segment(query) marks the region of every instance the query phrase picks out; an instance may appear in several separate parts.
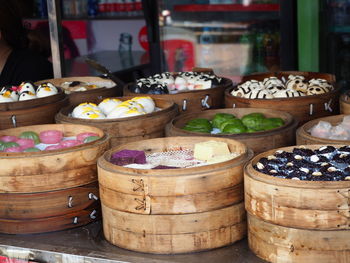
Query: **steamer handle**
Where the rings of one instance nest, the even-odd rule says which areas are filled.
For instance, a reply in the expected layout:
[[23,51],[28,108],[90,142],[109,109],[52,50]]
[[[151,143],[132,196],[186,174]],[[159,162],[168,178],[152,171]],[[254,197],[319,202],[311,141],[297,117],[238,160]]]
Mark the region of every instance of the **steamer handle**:
[[330,107],[332,100],[331,98],[328,103],[326,101],[324,104],[326,112],[327,111],[328,111],[332,112],[332,108]]
[[183,101],[182,110],[185,111],[187,110],[187,101],[185,98]]
[[210,104],[209,106],[208,101],[210,98],[209,94],[208,96],[207,94],[204,99],[201,100],[202,107],[206,107],[208,110],[210,108]]
[[313,115],[313,104],[310,104],[309,106],[310,112],[309,110],[309,115]]
[[73,207],[73,196],[69,196],[68,199],[68,207],[71,208]]
[[90,218],[92,219],[96,219],[96,215],[97,211],[95,210],[93,210],[90,214]]
[[88,196],[89,200],[92,200],[93,199],[97,201],[99,199],[95,194],[91,193],[89,193]]
[[16,115],[12,115],[11,118],[12,123],[14,128],[18,127],[17,126],[16,117]]

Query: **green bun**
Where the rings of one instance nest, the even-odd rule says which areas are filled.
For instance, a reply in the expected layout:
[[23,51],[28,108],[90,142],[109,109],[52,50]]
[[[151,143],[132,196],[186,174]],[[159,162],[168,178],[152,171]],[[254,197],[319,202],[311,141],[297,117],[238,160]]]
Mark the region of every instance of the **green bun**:
[[221,126],[219,128],[222,132],[225,128],[225,126],[230,124],[241,127],[242,126],[244,126],[241,120],[239,119],[230,119],[226,121],[225,121],[219,125]]
[[282,119],[278,118],[267,118],[265,119],[264,119],[261,125],[261,128],[264,130],[269,130],[280,127],[284,125],[284,121]]
[[197,118],[197,119],[190,120],[190,121],[186,123],[186,124],[182,129],[190,131],[205,132],[210,133],[212,129],[212,125],[208,119],[201,118]]
[[258,131],[251,128],[247,128],[247,133],[253,133]]
[[28,148],[22,151],[25,152],[40,152],[41,150],[35,147],[32,147]]
[[211,130],[204,128],[198,128],[186,127],[186,126],[181,129],[194,132],[209,133],[211,132]]
[[222,123],[230,119],[232,119],[237,118],[234,115],[226,113],[218,113],[214,115],[214,117],[211,122],[212,122],[213,127],[216,128],[220,128],[221,123]]
[[98,136],[89,136],[85,138],[83,142],[86,143],[92,142],[97,140],[101,138]]
[[243,125],[229,124],[228,124],[224,127],[223,132],[223,133],[228,134],[226,133],[233,134],[245,133],[247,132],[247,128]]
[[40,142],[39,136],[36,132],[30,131],[24,131],[26,132],[22,132],[19,137],[25,139],[31,139],[33,140],[35,144],[39,144]]
[[241,119],[244,125],[248,128],[255,130],[261,130],[260,125],[261,127],[262,122],[265,118],[265,116],[261,113],[251,113],[242,117]]

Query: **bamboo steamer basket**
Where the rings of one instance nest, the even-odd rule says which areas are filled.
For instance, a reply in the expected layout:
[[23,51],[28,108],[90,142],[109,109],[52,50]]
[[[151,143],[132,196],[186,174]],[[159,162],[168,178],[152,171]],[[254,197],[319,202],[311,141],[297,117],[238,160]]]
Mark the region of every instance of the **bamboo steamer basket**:
[[[232,152],[241,153],[235,158],[226,162],[191,168],[163,169],[133,169],[115,165],[109,162],[112,153],[123,149],[142,150],[148,153],[161,152],[173,150],[193,149],[195,143],[209,140],[208,137],[168,137],[139,141],[118,146],[106,152],[98,161],[98,169],[100,196],[102,205],[104,232],[106,239],[114,245],[141,252],[167,254],[199,251],[218,247],[230,244],[244,237],[245,230],[243,202],[243,182],[242,171],[244,163],[253,155],[244,144],[237,141],[224,138],[210,138],[217,141],[226,142]],[[222,220],[228,220],[224,224]]]
[[57,216],[42,218],[19,220],[7,219],[0,219],[0,233],[11,234],[33,234],[49,232],[69,229],[85,225],[94,221],[100,218],[100,211],[99,204],[97,203],[93,205],[77,211]]
[[304,76],[307,81],[313,78],[320,78],[325,79],[332,84],[336,88],[332,91],[324,94],[317,95],[288,98],[262,99],[253,99],[243,98],[231,95],[232,87],[225,90],[225,108],[245,107],[248,108],[252,107],[259,108],[263,108],[286,111],[292,115],[299,123],[300,126],[310,120],[321,117],[338,114],[339,112],[339,94],[340,88],[336,86],[336,81],[335,76],[331,74],[311,72],[287,71],[280,72],[259,73],[248,75],[243,77],[242,82],[254,79],[260,81],[268,77],[274,76],[280,79],[283,77],[287,79],[290,74]]
[[180,113],[188,113],[205,110],[219,108],[223,107],[223,102],[225,89],[232,87],[232,80],[227,78],[223,78],[223,83],[213,88],[207,89],[181,92],[174,94],[140,94],[131,92],[129,89],[133,83],[127,84],[124,88],[124,96],[149,96],[153,98],[157,98],[172,101],[179,106]]
[[109,147],[108,142],[109,138],[101,129],[94,127],[82,125],[66,124],[51,124],[49,125],[38,125],[15,128],[0,131],[0,136],[7,135],[13,135],[17,136],[24,131],[33,131],[39,133],[45,130],[55,129],[63,131],[66,136],[73,136],[82,132],[93,132],[99,134],[101,138],[93,142],[88,143],[69,148],[57,150],[25,153],[10,153],[0,152],[0,193],[33,193],[50,191],[66,189],[80,186],[95,182],[97,180],[96,163],[99,156]]
[[248,240],[250,249],[261,258],[269,262],[288,263],[300,262],[317,263],[335,262],[340,263],[348,263],[350,259],[349,232],[345,231],[334,230],[322,231],[285,227],[266,222],[252,215],[248,214]]
[[[284,112],[275,110],[256,108],[237,108],[233,109],[226,109],[210,110],[199,113],[189,113],[178,116],[169,123],[166,128],[166,136],[213,136],[223,138],[235,139],[246,144],[249,149],[253,150],[255,154],[260,153],[275,148],[293,145],[295,144],[295,132],[297,124],[291,114]],[[285,125],[281,127],[267,131],[256,132],[254,133],[230,134],[212,134],[202,133],[184,130],[182,129],[188,121],[197,118],[211,119],[218,113],[225,113],[232,114],[239,118],[240,118],[247,114],[257,112],[263,113],[267,117],[278,117],[284,119]]]
[[0,153],[0,233],[13,234],[23,234],[40,233],[68,229],[87,224],[97,219],[100,213],[99,194],[98,190],[96,165],[97,159],[108,147],[108,136],[100,129],[89,126],[65,124],[52,124],[31,126],[9,129],[0,131],[0,135],[13,135],[17,136],[24,131],[33,131],[39,133],[45,130],[62,130],[67,137],[76,135],[82,132],[93,132],[98,134],[101,138],[93,142],[58,150],[23,153]]
[[68,100],[62,89],[58,88],[58,93],[54,95],[30,100],[22,101],[0,103],[0,130],[5,129],[18,127],[39,124],[46,124],[55,123],[54,119],[57,112],[63,107],[68,105]]
[[[262,258],[271,262],[334,262],[329,259],[340,259],[335,262],[349,262],[349,243],[350,239],[349,210],[349,197],[350,181],[302,181],[278,178],[260,173],[253,168],[260,158],[273,154],[277,150],[291,151],[294,147],[286,147],[265,152],[254,157],[245,167],[244,174],[245,196],[245,205],[248,215],[248,227],[249,245],[253,252]],[[306,148],[316,149],[324,145],[307,145]]]
[[[88,125],[100,128],[110,136],[110,143],[111,147],[125,143],[145,139],[151,138],[164,137],[165,133],[164,128],[167,123],[178,114],[178,107],[172,102],[161,99],[154,99],[156,106],[162,110],[143,115],[125,118],[91,120],[87,119],[74,118],[69,115],[74,108],[73,106],[67,107],[61,110],[56,116],[56,122],[59,123]],[[119,97],[117,98],[124,101],[130,99],[133,97]]]
[[[219,208],[242,201],[243,197],[242,187],[243,180],[242,171],[244,163],[252,156],[244,144],[237,141],[224,138],[192,137],[168,137],[140,141],[121,145],[113,148],[106,152],[98,161],[98,171],[100,194],[102,202],[111,208],[127,212],[145,214],[177,214],[202,212]],[[109,162],[112,153],[125,149],[145,151],[146,153],[161,152],[177,149],[193,149],[195,143],[209,140],[214,140],[224,142],[228,144],[231,152],[241,153],[238,157],[225,162],[192,168],[172,169],[133,169],[115,165]]]
[[45,192],[27,193],[0,193],[0,219],[19,220],[24,220],[37,219],[58,216],[80,211],[94,204],[98,199],[99,194],[98,191],[98,186],[97,182],[85,185],[66,189]]
[[141,252],[160,254],[167,254],[184,253],[207,250],[224,246],[231,244],[245,237],[246,233],[246,222],[243,202],[237,204],[211,211],[200,213],[177,215],[149,215],[135,214],[114,210],[102,204],[103,222],[103,226],[105,237],[109,242],[120,247]]
[[[87,101],[96,103],[95,102],[104,98],[120,96],[122,95],[122,88],[123,87],[119,88],[116,83],[109,79],[99,77],[89,76],[78,76],[74,77],[70,77],[51,79],[42,80],[35,83],[38,85],[45,82],[49,82],[58,87],[62,88],[67,93],[69,100],[69,104],[76,105]],[[74,81],[79,81],[88,83],[93,85],[97,85],[99,88],[83,91],[72,92],[68,93],[61,85],[65,82],[72,82]]]
[[340,98],[340,113],[345,114],[350,114],[350,102],[349,98],[350,92],[348,92],[346,93],[341,95]]
[[347,116],[345,115],[336,115],[334,116],[325,117],[310,121],[299,127],[296,134],[297,142],[298,145],[311,144],[322,144],[326,145],[341,144],[345,144],[349,145],[350,144],[350,140],[337,140],[322,138],[317,137],[313,136],[308,132],[311,128],[319,123],[319,121],[326,121],[332,124],[333,126],[338,124],[342,122],[344,116]]

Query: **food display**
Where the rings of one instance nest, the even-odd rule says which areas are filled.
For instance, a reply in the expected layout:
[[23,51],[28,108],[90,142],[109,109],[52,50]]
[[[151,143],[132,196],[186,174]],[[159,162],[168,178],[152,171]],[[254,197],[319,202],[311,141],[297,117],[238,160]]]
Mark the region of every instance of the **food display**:
[[135,85],[129,87],[130,91],[135,93],[146,94],[175,94],[181,92],[187,91],[209,89],[217,86],[222,83],[222,78],[212,74],[200,72],[179,72],[175,74],[168,72],[163,73],[154,75],[147,78],[141,78],[136,81]]
[[344,116],[342,122],[338,123],[339,124],[333,125],[327,121],[320,121],[309,130],[311,136],[315,136],[315,137],[328,139],[335,140],[350,140],[350,115],[346,115],[348,116]]
[[39,81],[35,84],[39,85],[44,82],[49,82],[53,84],[57,87],[59,87],[63,89],[66,94],[72,94],[76,92],[80,92],[91,91],[104,88],[109,89],[114,87],[117,85],[112,80],[99,77],[91,76],[78,76],[76,77],[72,77],[60,78],[50,79]]
[[47,130],[39,132],[39,134],[33,131],[25,131],[21,133],[18,137],[10,135],[4,135],[0,137],[0,152],[35,152],[44,151],[55,150],[72,147],[93,141],[99,139],[100,137],[97,133],[87,132],[80,133],[74,136],[65,137],[63,132],[59,130]]
[[284,120],[280,118],[267,118],[261,113],[250,113],[245,115],[240,118],[236,118],[236,116],[232,114],[224,113],[216,113],[212,119],[210,120],[202,118],[193,119],[187,122],[185,126],[182,129],[190,131],[208,133],[216,134],[220,133],[227,134],[250,133],[261,131],[265,131],[273,129],[280,127],[284,125]]
[[[98,103],[86,103],[74,104],[61,110],[56,116],[56,123],[71,123],[95,126],[103,130],[109,134],[111,147],[122,144],[129,141],[134,141],[142,139],[151,138],[163,137],[165,132],[165,125],[178,114],[178,107],[174,102],[162,99],[145,97],[112,97],[110,98],[102,99],[95,101]],[[77,105],[75,108],[73,105]],[[129,118],[133,116],[137,117]]]
[[125,101],[115,98],[107,98],[102,101],[98,104],[88,102],[82,103],[75,107],[71,113],[71,116],[75,118],[90,119],[106,119],[123,118],[135,116],[142,115],[153,112],[157,110],[155,103],[153,99],[149,97],[136,97]]
[[123,150],[112,153],[110,160],[111,163],[129,168],[146,169],[165,169],[188,168],[200,166],[227,161],[236,157],[240,154],[233,152],[231,153],[228,147],[227,143],[218,141],[205,141],[194,144],[194,150],[182,148],[180,151],[176,149],[163,152],[155,152],[151,154],[147,154],[143,151],[123,149]]
[[[243,201],[243,166],[253,155],[242,142],[230,139],[197,137],[169,137],[129,142],[113,148],[103,154],[98,161],[98,173],[104,235],[109,242],[120,247],[140,252],[168,254],[183,253],[206,250],[228,245],[244,237],[246,233],[246,225]],[[205,242],[193,242],[202,238],[205,232]],[[212,162],[216,165],[207,165]]]
[[289,75],[287,79],[283,77],[280,79],[274,76],[268,77],[261,81],[256,80],[252,79],[244,82],[236,87],[231,91],[231,95],[245,98],[254,99],[263,99],[286,98],[315,95],[323,94],[334,90],[334,86],[324,79],[318,78],[317,79],[313,78],[307,81],[304,76],[298,75]]
[[37,86],[34,84],[30,82],[23,82],[18,86],[6,86],[1,88],[0,93],[0,103],[5,102],[12,102],[29,100],[51,96],[57,94],[58,94],[58,89],[52,84],[48,82],[43,83]]
[[[275,149],[259,154],[246,164],[244,168],[244,182],[245,208],[247,213],[249,244],[249,248],[258,256],[271,263],[288,262],[337,262],[337,255],[346,255],[349,250],[350,228],[348,223],[350,174],[350,146],[345,144],[332,145],[322,144],[308,144],[298,146],[286,147]],[[345,256],[345,263],[349,257]]]
[[336,84],[336,80],[335,76],[331,74],[315,72],[289,71],[282,71],[278,72],[271,72],[259,73],[243,76],[241,84],[225,91],[225,108],[239,108],[243,107],[256,108],[261,108],[277,110],[282,110],[289,113],[298,121],[298,125],[300,126],[309,121],[314,119],[337,114],[339,113],[339,95],[340,89]]
[[100,208],[96,166],[97,160],[109,147],[109,137],[101,129],[86,125],[56,124],[45,124],[13,128],[0,131],[0,186],[0,233],[9,234],[26,234],[43,233],[74,228],[85,225],[100,218]]
[[323,146],[314,150],[303,147],[296,147],[291,151],[278,150],[274,154],[260,159],[253,167],[258,171],[276,177],[295,180],[318,181],[335,181],[350,180],[350,146],[335,147],[333,146]]
[[62,82],[60,86],[63,88],[66,94],[69,94],[73,92],[77,92],[90,90],[98,88],[102,88],[100,86],[88,82],[76,80],[74,81],[68,81]]

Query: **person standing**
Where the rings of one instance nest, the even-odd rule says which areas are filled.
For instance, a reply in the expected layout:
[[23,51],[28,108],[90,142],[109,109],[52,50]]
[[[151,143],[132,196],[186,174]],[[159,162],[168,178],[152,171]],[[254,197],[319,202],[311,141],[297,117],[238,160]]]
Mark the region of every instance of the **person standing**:
[[53,76],[53,70],[52,65],[46,58],[36,51],[29,49],[29,41],[27,36],[28,32],[23,25],[20,9],[16,1],[0,0],[0,87],[7,85],[18,85],[24,81],[35,81],[52,78]]

